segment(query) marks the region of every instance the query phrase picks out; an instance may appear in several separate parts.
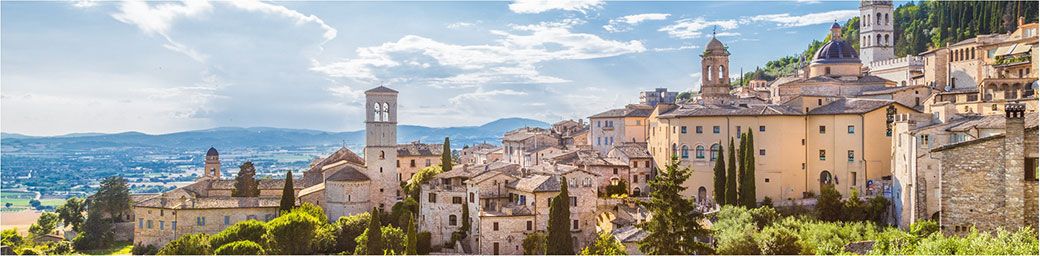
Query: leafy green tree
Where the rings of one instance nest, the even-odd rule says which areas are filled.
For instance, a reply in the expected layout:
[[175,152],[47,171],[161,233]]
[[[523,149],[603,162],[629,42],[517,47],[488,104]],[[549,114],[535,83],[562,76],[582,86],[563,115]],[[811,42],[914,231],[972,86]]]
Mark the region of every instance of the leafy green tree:
[[289,212],[278,217],[272,220],[268,223],[268,229],[263,238],[267,241],[268,247],[265,251],[274,254],[308,254],[312,253],[314,249],[313,244],[317,231],[321,225],[321,221],[308,214],[300,212]]
[[756,225],[757,229],[761,229],[781,219],[781,215],[777,212],[775,208],[771,207],[764,206],[762,207],[748,209],[748,211],[751,215],[752,219]]
[[292,170],[288,170],[286,176],[281,199],[279,207],[279,212],[283,213],[291,211],[296,205],[295,192],[293,182],[292,174]]
[[40,208],[42,204],[39,200],[35,199],[30,199],[29,202],[30,206],[35,209],[40,209]]
[[112,219],[119,219],[130,211],[130,196],[129,187],[127,184],[127,180],[122,177],[116,176],[105,178],[100,182],[100,186],[98,190],[91,198],[87,207],[96,207],[103,213],[107,213]]
[[411,197],[418,202],[421,201],[420,196],[421,184],[422,184],[433,178],[434,175],[442,173],[443,171],[442,167],[437,165],[433,165],[431,166],[422,168],[416,172],[410,180],[404,185],[403,190],[409,197]]
[[448,172],[446,171],[451,171],[453,167],[452,154],[449,137],[445,137],[443,145],[442,154],[442,167],[443,171]]
[[44,236],[53,232],[58,225],[60,220],[58,213],[47,212],[43,212],[37,220],[37,222],[31,225],[27,231],[35,237],[40,237]]
[[328,216],[325,214],[324,209],[317,205],[310,203],[303,203],[297,207],[292,209],[291,212],[299,212],[313,217],[323,223],[327,223]]
[[68,198],[63,205],[59,206],[56,210],[62,222],[66,226],[71,226],[72,230],[76,231],[80,231],[82,225],[85,219],[84,213],[86,210],[86,203],[84,199],[77,197]]
[[[382,254],[385,247],[382,237],[379,216],[379,212],[374,206],[370,214],[371,217],[367,229],[357,239],[358,246],[355,250],[355,254],[360,254],[375,255]],[[363,243],[361,239],[365,239]]]
[[823,185],[821,188],[821,193],[817,200],[817,204],[815,206],[815,211],[819,219],[825,221],[839,221],[843,219],[841,196],[839,192],[835,189],[833,185]]
[[102,210],[98,208],[88,208],[88,213],[81,230],[73,240],[73,244],[76,249],[81,251],[107,247],[110,243],[114,234],[112,232],[110,220],[103,218]]
[[215,250],[215,255],[266,255],[265,251],[261,245],[253,241],[245,240],[237,241],[222,245]]
[[645,222],[636,224],[648,234],[639,244],[640,251],[649,254],[706,254],[712,252],[710,246],[698,240],[710,233],[697,223],[704,216],[696,210],[692,201],[684,198],[680,194],[687,188],[682,185],[689,177],[692,171],[688,168],[680,168],[677,158],[673,156],[665,171],[649,182],[650,200],[641,203],[649,212],[654,217]]
[[267,233],[268,229],[267,223],[256,220],[246,220],[235,224],[226,228],[220,232],[211,236],[209,242],[212,248],[219,248],[226,244],[238,241],[251,241],[260,244],[264,243],[263,235]]
[[880,196],[875,196],[867,201],[866,210],[865,216],[866,220],[871,221],[880,226],[887,224],[887,211],[891,204],[887,198]]
[[237,197],[257,197],[260,193],[257,180],[255,178],[256,171],[252,161],[248,161],[239,166],[240,169],[235,179],[234,189],[232,191],[232,196]]
[[800,254],[802,250],[801,246],[798,242],[799,238],[796,232],[787,228],[776,226],[770,226],[763,229],[758,235],[757,242],[762,254],[771,255],[791,255]]
[[601,232],[597,235],[597,239],[591,244],[580,251],[580,255],[626,255],[626,247],[607,233]]
[[[737,163],[735,155],[736,150],[734,150],[733,138],[730,138],[729,149],[729,159],[726,177],[725,196],[726,196],[725,205],[735,205],[739,203],[737,182],[738,176]],[[724,152],[719,152],[717,161],[721,161],[725,162]]]
[[337,250],[337,242],[338,226],[326,222],[320,225],[315,233],[312,244],[314,250],[314,254],[331,254],[341,252]]
[[[378,227],[376,232],[371,232],[372,230],[366,229],[363,235],[359,236],[356,241],[358,245],[354,252],[356,254],[381,255],[379,254],[397,254],[405,251],[406,236],[404,232],[400,228],[389,226]],[[380,247],[369,247],[371,238],[376,238],[381,241],[380,243]]]
[[418,211],[419,205],[417,201],[411,197],[405,197],[405,199],[399,202],[395,203],[393,207],[391,207],[390,220],[392,220],[392,225],[404,228],[408,226],[407,221],[411,216],[418,215]]
[[530,233],[526,235],[522,242],[523,254],[528,255],[546,255],[547,238],[546,233],[539,231],[535,231],[537,232]]
[[715,253],[730,255],[728,254],[739,255],[759,254],[760,250],[755,241],[755,237],[757,230],[753,217],[743,206],[725,206],[716,214],[717,219],[713,224],[712,231],[713,231],[716,244]]
[[357,244],[355,239],[363,233],[371,220],[371,213],[366,212],[349,216],[344,216],[339,218],[334,225],[337,226],[336,231],[336,245],[333,251],[340,252],[354,252]]
[[405,254],[408,255],[418,255],[418,245],[416,229],[417,229],[415,221],[413,215],[408,215],[408,222],[406,235]]
[[206,234],[196,233],[191,234],[185,234],[172,241],[161,248],[158,253],[160,255],[205,255],[214,254],[211,245],[210,247],[209,239]]
[[1,244],[10,248],[17,248],[21,246],[25,243],[26,239],[17,232],[17,229],[13,228],[9,228],[11,229],[6,229],[0,232],[0,244]]
[[[715,203],[721,205],[727,205],[726,196],[726,187],[727,179],[726,172],[725,163],[724,159],[720,159],[715,161],[713,172],[714,189],[713,190]],[[730,145],[730,152],[732,152],[732,140],[729,145]],[[720,140],[719,145],[723,144]]]
[[857,190],[852,190],[849,198],[844,201],[842,208],[843,217],[842,220],[847,221],[862,221],[866,220],[866,206],[863,201],[859,198]]
[[741,183],[740,188],[741,205],[742,205],[748,208],[753,208],[757,206],[757,200],[755,180],[755,151],[753,135],[749,127],[747,132],[743,134],[741,150],[743,152],[741,159],[743,172],[740,178]]
[[43,251],[45,255],[70,255],[75,253],[72,243],[68,241],[63,240],[61,241],[47,243],[47,249]]
[[571,221],[570,216],[570,199],[566,177],[560,176],[560,193],[551,199],[550,213],[547,227],[548,235],[546,250],[547,254],[556,255],[574,255],[573,242],[570,230]]

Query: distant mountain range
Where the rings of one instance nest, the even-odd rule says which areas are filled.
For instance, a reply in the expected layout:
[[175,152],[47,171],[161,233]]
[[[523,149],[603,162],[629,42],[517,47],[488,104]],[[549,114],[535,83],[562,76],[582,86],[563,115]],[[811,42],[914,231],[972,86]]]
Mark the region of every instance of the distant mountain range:
[[[259,127],[242,128],[238,127],[222,127],[218,128],[152,135],[138,132],[129,132],[109,134],[97,133],[79,133],[57,136],[38,137],[12,133],[4,133],[0,134],[5,150],[9,147],[40,147],[49,148],[84,149],[111,147],[150,147],[173,148],[194,148],[214,146],[219,148],[244,147],[316,146],[345,144],[349,145],[364,145],[364,131],[332,132],[315,130]],[[450,137],[454,148],[483,142],[498,144],[502,135],[506,132],[520,127],[549,127],[548,123],[536,120],[523,118],[504,118],[478,126],[445,127],[441,128],[410,125],[398,125],[398,142],[402,144],[417,140],[428,143],[442,143],[444,137]]]

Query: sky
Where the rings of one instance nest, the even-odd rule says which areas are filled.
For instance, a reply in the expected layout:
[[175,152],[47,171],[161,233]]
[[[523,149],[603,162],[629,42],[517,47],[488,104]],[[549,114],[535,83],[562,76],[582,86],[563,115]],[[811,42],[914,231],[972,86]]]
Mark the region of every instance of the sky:
[[552,122],[583,117],[638,102],[638,91],[666,88],[673,91],[695,90],[699,87],[700,53],[713,34],[729,47],[732,78],[774,59],[801,51],[814,39],[823,39],[833,21],[843,22],[858,15],[858,1],[786,1],[764,2],[706,1],[684,2],[620,2],[592,0],[559,1],[527,0],[492,2],[348,2],[188,1],[184,2],[78,1],[51,2],[0,2],[0,129],[4,131],[31,135],[57,135],[70,133],[138,131],[153,134],[219,127],[274,127],[339,131],[363,130],[363,91],[383,84],[399,91],[399,123],[439,127],[476,125],[512,116]]

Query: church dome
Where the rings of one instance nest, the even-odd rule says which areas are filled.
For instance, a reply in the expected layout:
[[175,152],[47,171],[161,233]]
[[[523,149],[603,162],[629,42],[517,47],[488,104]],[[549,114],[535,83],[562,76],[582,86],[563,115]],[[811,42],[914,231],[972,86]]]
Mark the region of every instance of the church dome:
[[832,26],[832,30],[836,30],[839,32],[832,35],[832,40],[818,49],[813,58],[812,63],[828,64],[849,63],[861,63],[858,53],[850,43],[840,37],[840,32],[841,26],[836,23]]
[[723,43],[718,40],[713,36],[705,48],[704,55],[727,55],[729,54],[726,48]]
[[215,148],[211,147],[207,152],[206,156],[218,156],[219,154],[217,150]]

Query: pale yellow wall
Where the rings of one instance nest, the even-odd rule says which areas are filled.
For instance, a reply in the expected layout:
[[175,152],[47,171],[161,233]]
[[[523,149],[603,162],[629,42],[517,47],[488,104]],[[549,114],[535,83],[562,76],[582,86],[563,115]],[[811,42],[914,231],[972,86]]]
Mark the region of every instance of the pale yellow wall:
[[624,136],[614,143],[627,142],[645,142],[648,136],[647,131],[647,117],[625,117],[624,120]]
[[[436,166],[441,164],[441,156],[438,155],[434,156],[399,156],[398,161],[399,181],[403,181],[407,182],[416,173],[421,169],[430,166]],[[410,164],[413,159],[416,162],[414,167]],[[429,164],[426,162],[429,161]]]
[[[825,75],[830,76],[857,76],[861,75],[862,65],[857,63],[850,63],[848,64],[818,64],[810,65],[809,77],[813,77]],[[830,68],[830,73],[827,73],[827,68]]]
[[[134,207],[135,218],[134,223],[134,244],[162,246],[184,234],[196,233],[215,234],[236,223],[247,220],[251,215],[262,222],[266,218],[274,218],[277,213],[277,207],[263,208],[202,209],[181,209],[180,210],[140,207]],[[205,225],[197,225],[196,217],[206,217]],[[224,216],[229,216],[229,224],[224,223]],[[148,221],[152,222],[152,228],[147,227]],[[173,229],[173,221],[177,222],[176,229]],[[145,228],[139,228],[142,221]],[[164,223],[161,230],[160,222]]]

